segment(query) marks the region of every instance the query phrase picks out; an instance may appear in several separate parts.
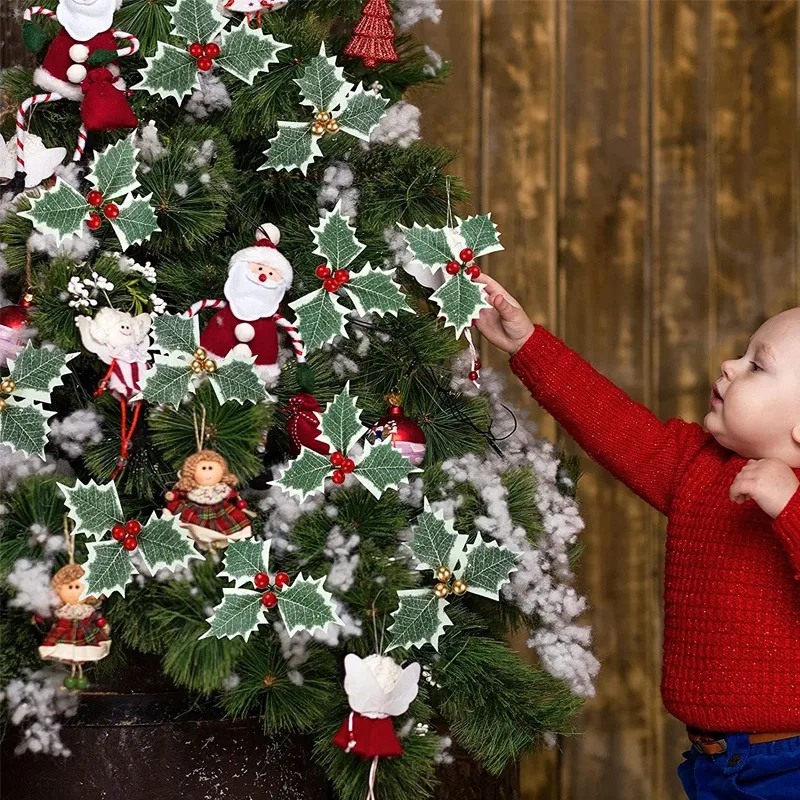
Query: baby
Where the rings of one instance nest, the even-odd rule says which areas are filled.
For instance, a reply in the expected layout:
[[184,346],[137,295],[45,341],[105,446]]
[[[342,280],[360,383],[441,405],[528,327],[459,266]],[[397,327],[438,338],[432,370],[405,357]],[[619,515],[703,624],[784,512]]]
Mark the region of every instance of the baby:
[[510,355],[509,365],[535,398],[594,460],[668,518],[666,548],[664,653],[661,693],[666,709],[686,725],[692,745],[677,771],[689,798],[800,798],[800,490],[800,308],[789,309],[768,320],[754,333],[743,356],[725,361],[709,397],[709,410],[702,425],[675,418],[663,421],[612,383],[543,326],[533,324],[518,302],[495,280],[483,273],[476,280],[485,285],[492,308],[483,309],[475,325],[485,338]]

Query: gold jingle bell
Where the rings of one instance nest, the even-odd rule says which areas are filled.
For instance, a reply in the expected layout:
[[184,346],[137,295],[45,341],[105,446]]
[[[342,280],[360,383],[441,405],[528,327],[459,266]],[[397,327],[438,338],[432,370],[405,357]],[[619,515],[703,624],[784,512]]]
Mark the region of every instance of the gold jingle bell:
[[325,124],[325,129],[329,132],[334,133],[339,130],[339,123],[334,119],[329,119]]
[[0,398],[0,411],[4,411],[7,405],[5,399]]
[[15,382],[10,378],[4,378],[0,383],[0,391],[6,394],[10,394],[15,390],[16,386]]
[[200,374],[203,370],[203,364],[197,358],[191,362],[190,368],[192,373],[196,374]]
[[207,357],[207,352],[203,347],[198,347],[194,352],[195,358],[201,361],[205,360]]
[[449,581],[452,576],[450,569],[446,567],[440,567],[436,573],[436,577],[438,581],[446,582]]
[[315,121],[311,126],[311,130],[312,134],[316,136],[320,136],[325,133],[326,128],[326,124],[319,121]]
[[458,579],[453,582],[452,588],[453,592],[457,595],[463,595],[467,590],[467,585],[462,579]]
[[329,112],[325,111],[320,111],[315,114],[315,119],[320,122],[325,123],[331,118]]
[[436,584],[434,591],[435,596],[440,599],[444,599],[449,593],[449,587],[444,583],[441,582]]
[[217,364],[214,360],[210,359],[206,359],[203,363],[203,369],[208,373],[212,373],[216,372],[217,368]]

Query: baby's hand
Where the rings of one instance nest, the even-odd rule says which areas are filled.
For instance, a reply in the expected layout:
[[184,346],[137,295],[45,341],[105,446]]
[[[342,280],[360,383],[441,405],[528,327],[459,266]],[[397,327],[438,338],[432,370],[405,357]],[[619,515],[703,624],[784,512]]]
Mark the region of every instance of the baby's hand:
[[793,470],[784,462],[776,458],[766,458],[762,459],[749,459],[747,464],[742,468],[733,481],[730,488],[730,498],[739,504],[752,498],[771,518],[776,518],[792,497],[800,484]]
[[492,308],[485,308],[481,310],[475,326],[486,339],[499,348],[512,355],[520,349],[533,331],[534,325],[520,305],[498,282],[483,272],[474,281],[484,284]]

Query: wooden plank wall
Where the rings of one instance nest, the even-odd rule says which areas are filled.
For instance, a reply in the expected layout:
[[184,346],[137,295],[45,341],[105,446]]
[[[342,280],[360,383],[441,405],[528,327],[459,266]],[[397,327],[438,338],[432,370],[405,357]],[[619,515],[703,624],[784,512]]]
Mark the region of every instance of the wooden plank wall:
[[[446,88],[419,93],[425,139],[456,147],[462,154],[452,170],[471,183],[474,210],[493,211],[507,250],[489,257],[486,269],[523,303],[534,320],[546,325],[609,377],[661,416],[703,421],[711,382],[719,376],[721,360],[741,354],[750,335],[765,317],[797,304],[800,267],[800,2],[788,0],[444,0],[441,24],[424,23],[417,32],[455,68]],[[683,726],[663,710],[659,694],[665,520],[584,456],[581,496],[587,546],[579,580],[593,607],[589,614],[602,667],[595,698],[587,702],[579,723],[584,735],[562,741],[559,749],[528,758],[522,771],[524,800],[664,800],[683,797],[675,772],[685,746]],[[510,376],[512,397],[530,409],[542,435],[564,441],[572,452],[580,452]],[[483,362],[505,369],[506,357],[483,343]]]

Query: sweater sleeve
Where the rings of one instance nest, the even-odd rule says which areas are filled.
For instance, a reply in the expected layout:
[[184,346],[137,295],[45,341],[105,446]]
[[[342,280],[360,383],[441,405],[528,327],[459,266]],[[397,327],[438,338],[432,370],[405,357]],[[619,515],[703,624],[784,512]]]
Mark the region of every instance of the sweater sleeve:
[[772,522],[772,526],[789,557],[795,578],[800,580],[800,488],[799,486],[786,505]]
[[510,367],[537,401],[592,458],[649,504],[664,514],[668,513],[675,489],[686,466],[710,436],[699,424],[687,422],[677,417],[662,422],[644,405],[634,400],[546,328],[538,324],[522,347],[509,360]]

